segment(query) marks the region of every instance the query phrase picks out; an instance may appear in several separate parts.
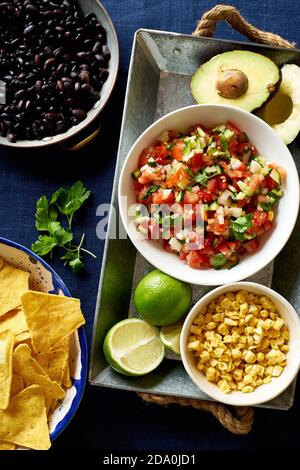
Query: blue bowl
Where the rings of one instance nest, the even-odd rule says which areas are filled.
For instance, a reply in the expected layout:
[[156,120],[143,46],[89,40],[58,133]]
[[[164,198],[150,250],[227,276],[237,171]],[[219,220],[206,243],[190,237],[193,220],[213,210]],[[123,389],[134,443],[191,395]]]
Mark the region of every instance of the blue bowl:
[[[54,411],[49,421],[50,437],[52,442],[64,430],[73,417],[79,405],[84,391],[87,373],[88,356],[86,339],[84,329],[81,327],[77,332],[72,335],[70,345],[70,373],[72,380],[72,387],[66,390],[66,394],[64,399]],[[30,277],[29,281],[31,289],[43,292],[63,295],[71,297],[71,295],[65,284],[53,269],[42,259],[27,248],[15,242],[0,237],[0,256],[9,264],[17,268],[30,272]]]

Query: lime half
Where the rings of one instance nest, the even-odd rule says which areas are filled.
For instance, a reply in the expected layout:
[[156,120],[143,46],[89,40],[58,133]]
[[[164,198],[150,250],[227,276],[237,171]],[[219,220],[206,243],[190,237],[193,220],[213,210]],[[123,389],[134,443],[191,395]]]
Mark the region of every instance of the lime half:
[[160,338],[165,347],[177,354],[180,354],[180,336],[183,324],[181,323],[183,322],[178,322],[172,325],[162,327],[160,331]]
[[141,319],[135,318],[130,318],[119,322],[108,332],[104,341],[103,348],[106,359],[110,366],[116,371],[125,375],[134,376],[138,376],[146,374],[154,370],[162,361],[164,357],[164,346],[160,340],[158,328],[151,326]]

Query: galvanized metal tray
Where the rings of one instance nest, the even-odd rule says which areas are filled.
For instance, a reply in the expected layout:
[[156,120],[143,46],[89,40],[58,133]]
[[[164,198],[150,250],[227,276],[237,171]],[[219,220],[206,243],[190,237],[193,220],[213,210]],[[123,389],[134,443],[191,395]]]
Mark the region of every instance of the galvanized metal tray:
[[[112,200],[118,217],[117,189],[121,167],[131,146],[140,134],[155,120],[171,111],[194,103],[189,91],[190,77],[198,66],[216,54],[232,49],[245,49],[259,52],[268,56],[280,66],[286,63],[300,63],[300,51],[295,49],[284,49],[238,42],[201,38],[166,32],[147,30],[138,30],[135,36],[129,73]],[[129,239],[112,239],[113,221],[111,216],[109,224],[101,275],[94,324],[89,381],[94,385],[135,391],[195,398],[212,401],[209,397],[196,388],[186,373],[180,361],[166,359],[157,370],[143,377],[131,378],[119,375],[107,365],[102,350],[102,345],[106,332],[118,321],[134,313],[132,298],[133,289],[144,274],[153,269],[136,251]],[[292,236],[285,248],[276,259],[275,264],[271,264],[250,279],[266,285],[271,285],[288,299],[300,313],[300,253],[298,249],[300,238],[300,219]],[[276,399],[262,405],[264,407],[286,410],[292,406],[295,388],[295,382]],[[212,288],[193,286],[193,303]],[[300,162],[300,147],[298,139],[290,147],[296,162]]]

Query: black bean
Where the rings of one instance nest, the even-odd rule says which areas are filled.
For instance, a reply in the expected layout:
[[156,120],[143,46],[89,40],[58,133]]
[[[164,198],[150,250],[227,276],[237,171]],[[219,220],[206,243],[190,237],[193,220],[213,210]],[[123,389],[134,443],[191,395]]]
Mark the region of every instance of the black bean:
[[24,36],[32,36],[36,31],[36,26],[33,24],[31,24],[25,28],[23,32]]
[[7,105],[0,105],[0,134],[7,137],[11,140],[41,138],[63,132],[85,119],[87,112],[99,97],[99,92],[107,76],[107,64],[110,58],[110,52],[106,44],[106,33],[94,14],[84,16],[76,0],[17,0],[4,2],[0,0],[0,78],[6,85]]

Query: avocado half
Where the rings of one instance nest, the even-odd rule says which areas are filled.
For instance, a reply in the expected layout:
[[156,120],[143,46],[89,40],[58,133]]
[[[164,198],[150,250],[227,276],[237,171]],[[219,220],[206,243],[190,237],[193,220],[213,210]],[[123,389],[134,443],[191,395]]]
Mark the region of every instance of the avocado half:
[[291,143],[297,136],[300,130],[300,67],[295,64],[286,64],[281,68],[282,76],[282,80],[278,91],[272,99],[262,107],[257,114],[260,117],[267,122],[282,139],[287,144]]
[[236,106],[250,112],[261,107],[277,90],[280,82],[281,76],[280,70],[274,62],[268,58],[260,54],[244,50],[234,50],[217,55],[199,67],[192,77],[191,84],[191,93],[195,100],[199,104],[226,104]]

